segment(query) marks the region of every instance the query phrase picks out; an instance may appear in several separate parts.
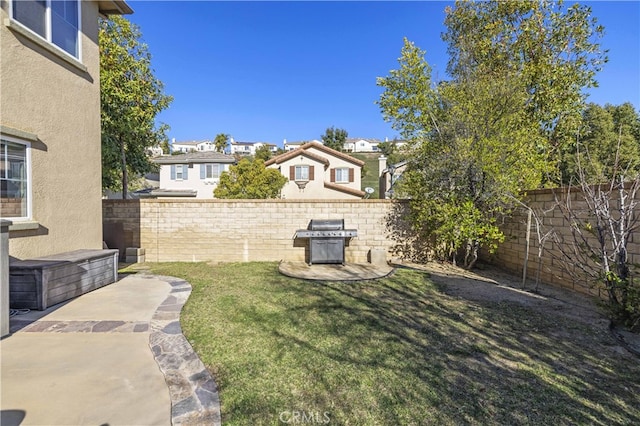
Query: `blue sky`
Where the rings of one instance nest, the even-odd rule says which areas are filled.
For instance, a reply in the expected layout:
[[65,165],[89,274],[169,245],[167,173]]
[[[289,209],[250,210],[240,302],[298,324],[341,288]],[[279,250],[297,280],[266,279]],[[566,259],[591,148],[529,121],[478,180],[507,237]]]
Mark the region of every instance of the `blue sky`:
[[[292,2],[128,1],[136,13],[127,18],[140,26],[144,42],[148,44],[156,76],[165,83],[165,91],[174,97],[174,103],[157,118],[171,126],[169,136],[178,141],[212,139],[219,133],[228,133],[237,141],[263,141],[281,145],[285,138],[289,141],[318,139],[330,125],[347,130],[349,137],[392,138],[398,134],[383,120],[376,102],[382,90],[376,85],[376,77],[388,75],[389,71],[396,68],[404,36],[426,51],[426,60],[432,67],[435,79],[446,79],[447,53],[442,38],[445,2]],[[586,2],[607,32],[601,44],[609,51],[609,62],[597,77],[600,87],[591,91],[589,100],[598,104],[631,102],[636,109],[640,109],[640,1],[617,2]]]

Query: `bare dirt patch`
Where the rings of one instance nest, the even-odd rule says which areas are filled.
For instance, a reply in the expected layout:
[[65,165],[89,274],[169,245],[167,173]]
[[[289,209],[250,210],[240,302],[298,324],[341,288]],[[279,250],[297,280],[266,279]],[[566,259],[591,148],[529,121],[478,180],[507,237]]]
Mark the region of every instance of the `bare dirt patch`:
[[[595,298],[565,289],[542,284],[538,285],[536,291],[532,291],[534,286],[527,282],[524,289],[520,278],[488,265],[481,265],[481,269],[469,271],[450,264],[434,262],[423,264],[397,262],[394,266],[418,269],[429,273],[432,281],[440,286],[444,293],[451,296],[483,304],[512,303],[529,308],[543,316],[552,316],[557,315],[587,326],[596,334],[603,335],[610,334],[613,340],[601,342],[607,349],[622,355],[632,355],[640,342],[640,336],[622,332],[609,333],[610,322],[603,304]],[[559,328],[555,334],[563,334],[563,329]],[[619,341],[621,335],[624,341]]]

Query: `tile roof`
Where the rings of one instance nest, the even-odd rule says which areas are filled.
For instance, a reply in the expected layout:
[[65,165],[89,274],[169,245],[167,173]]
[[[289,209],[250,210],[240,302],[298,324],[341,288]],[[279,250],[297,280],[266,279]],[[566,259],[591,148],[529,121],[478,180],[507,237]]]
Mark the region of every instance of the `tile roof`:
[[351,143],[361,141],[361,140],[370,142],[371,143],[379,143],[382,141],[374,138],[348,138],[344,141],[347,143]]
[[165,189],[159,188],[161,189],[155,189],[149,192],[148,197],[197,197],[197,191],[192,189]]
[[181,142],[177,141],[173,142],[172,145],[182,145],[195,146],[202,143],[213,143],[213,141],[209,140],[202,140],[198,141],[185,141]]
[[[313,154],[307,151],[310,148],[315,148],[325,153],[352,163],[361,167],[364,166],[365,162],[338,151],[337,151],[317,142],[308,142],[296,149],[272,158],[265,163],[265,165],[269,165],[275,163],[279,164],[292,158],[298,155],[306,155],[312,158],[318,159],[323,157],[318,156],[317,154]],[[325,164],[328,165],[328,160],[324,159],[327,163]]]
[[239,141],[235,141],[230,143],[232,145],[253,145],[260,144],[265,145],[274,146],[276,145],[266,142],[259,142],[261,141],[255,142]]
[[349,187],[342,185],[337,184],[324,181],[324,187],[328,189],[334,190],[342,192],[360,197],[364,197],[366,195],[365,191],[360,190]]
[[209,163],[235,163],[236,161],[234,157],[213,151],[201,151],[197,152],[191,152],[183,154],[158,157],[154,159],[155,163],[162,164]]

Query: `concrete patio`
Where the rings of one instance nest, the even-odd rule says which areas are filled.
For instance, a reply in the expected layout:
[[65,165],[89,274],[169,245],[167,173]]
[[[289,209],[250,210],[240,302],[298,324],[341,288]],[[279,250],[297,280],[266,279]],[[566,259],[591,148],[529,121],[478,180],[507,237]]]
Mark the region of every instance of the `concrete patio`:
[[182,334],[179,322],[180,311],[191,290],[191,286],[183,280],[147,275],[131,275],[115,283],[43,311],[34,311],[11,318],[11,334],[0,341],[1,370],[0,425],[121,425],[220,424],[219,400],[215,383]]

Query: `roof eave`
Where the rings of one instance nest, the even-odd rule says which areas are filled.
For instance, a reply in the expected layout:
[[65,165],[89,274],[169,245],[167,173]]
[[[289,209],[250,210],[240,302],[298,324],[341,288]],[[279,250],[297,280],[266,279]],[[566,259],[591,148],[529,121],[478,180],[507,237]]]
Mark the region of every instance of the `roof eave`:
[[334,190],[362,198],[367,194],[364,191],[355,189],[348,187],[331,183],[327,182],[324,182],[324,187],[329,189]]
[[150,196],[155,197],[172,197],[189,198],[193,198],[197,196],[197,191],[188,189],[184,190],[174,190],[158,189],[150,192]]
[[133,9],[128,5],[126,1],[122,0],[98,0],[98,5],[100,13],[107,15],[128,15],[134,13]]

